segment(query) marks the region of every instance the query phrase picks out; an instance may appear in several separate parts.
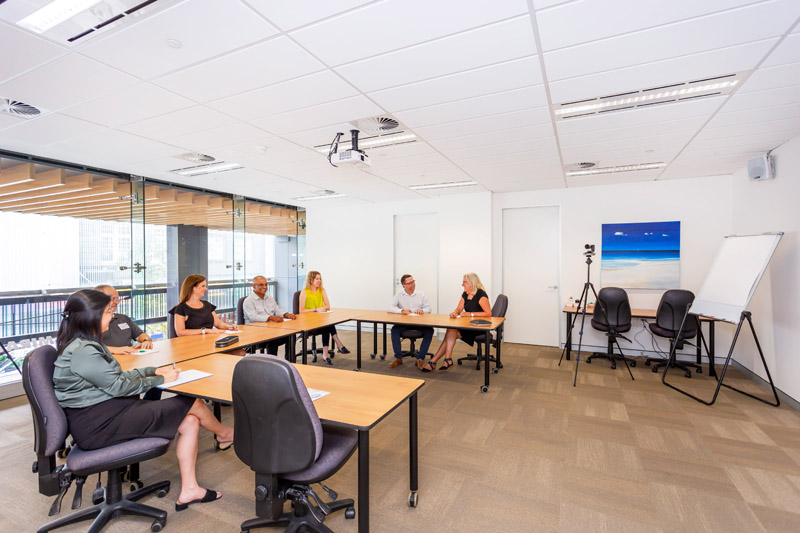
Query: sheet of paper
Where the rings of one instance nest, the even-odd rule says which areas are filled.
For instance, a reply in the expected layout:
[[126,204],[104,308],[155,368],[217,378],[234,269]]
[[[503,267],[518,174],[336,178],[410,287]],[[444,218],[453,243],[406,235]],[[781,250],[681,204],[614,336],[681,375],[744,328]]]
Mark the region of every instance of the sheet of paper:
[[197,370],[187,370],[180,372],[177,380],[170,382],[166,382],[158,386],[159,388],[166,389],[211,376],[211,373],[204,372]]
[[138,349],[131,353],[138,355],[143,355],[148,354],[155,353],[159,350],[151,349]]
[[412,312],[405,315],[406,316],[412,316],[416,317],[417,316],[421,316],[418,313]]
[[333,312],[332,310],[329,310],[325,311],[316,311],[319,313],[329,313]]
[[313,402],[314,401],[315,401],[331,393],[327,391],[323,391],[311,388],[307,388],[308,392]]
[[228,334],[237,334],[241,333],[241,330],[227,330],[223,333]]

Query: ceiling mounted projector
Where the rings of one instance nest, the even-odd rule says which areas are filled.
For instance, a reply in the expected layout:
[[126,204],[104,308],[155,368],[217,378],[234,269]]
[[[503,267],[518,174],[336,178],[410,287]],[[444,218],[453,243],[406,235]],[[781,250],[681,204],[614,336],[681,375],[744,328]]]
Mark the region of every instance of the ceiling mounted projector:
[[359,129],[350,130],[351,136],[351,149],[340,151],[339,153],[338,148],[340,139],[343,133],[339,132],[332,142],[328,155],[329,162],[335,167],[342,164],[352,165],[362,167],[371,167],[370,157],[363,151],[358,149],[358,139]]

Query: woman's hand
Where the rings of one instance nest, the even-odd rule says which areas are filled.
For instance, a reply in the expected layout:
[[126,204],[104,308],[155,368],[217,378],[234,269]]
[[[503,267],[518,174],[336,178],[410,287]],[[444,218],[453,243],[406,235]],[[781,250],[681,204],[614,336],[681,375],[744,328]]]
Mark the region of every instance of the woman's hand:
[[165,366],[156,369],[155,374],[158,375],[164,376],[165,383],[174,381],[178,379],[179,374],[181,370],[180,368],[173,368],[169,366]]
[[456,312],[454,312],[450,314],[450,318],[458,318],[459,316],[460,315]]
[[110,352],[117,355],[126,354],[131,354],[138,348],[133,346],[124,346],[122,347],[108,347]]
[[152,340],[149,340],[149,339],[142,342],[137,346],[134,348],[139,349],[151,349],[153,348],[153,344]]

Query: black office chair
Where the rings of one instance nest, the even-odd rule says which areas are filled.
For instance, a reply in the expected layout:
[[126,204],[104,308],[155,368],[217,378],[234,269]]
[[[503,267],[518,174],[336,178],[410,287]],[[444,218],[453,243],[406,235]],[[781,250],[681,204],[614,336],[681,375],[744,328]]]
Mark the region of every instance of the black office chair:
[[177,338],[178,336],[175,329],[174,320],[174,314],[167,312],[167,328],[168,338]]
[[[630,306],[627,293],[623,288],[607,287],[600,290],[598,300],[594,308],[591,324],[594,329],[605,332],[608,339],[608,347],[605,353],[594,353],[585,360],[590,364],[593,358],[610,359],[612,369],[616,369],[616,362],[624,360],[628,362],[632,368],[636,366],[636,360],[624,356],[618,341],[619,337],[629,342],[631,341],[621,334],[630,330],[632,326]],[[613,347],[616,342],[620,354],[614,354]]]
[[243,306],[244,301],[247,297],[247,296],[239,298],[237,305],[237,325],[245,325],[245,318]]
[[[237,456],[255,472],[256,518],[241,523],[241,532],[248,533],[252,528],[287,526],[286,531],[331,532],[323,523],[326,515],[341,509],[346,509],[345,518],[355,518],[354,500],[350,499],[337,500],[334,492],[322,485],[334,501],[324,503],[309,485],[321,482],[335,474],[353,454],[357,446],[357,431],[321,423],[301,376],[293,365],[277,357],[256,355],[241,359],[235,366],[232,381],[232,394],[234,414],[234,445]],[[282,512],[287,499],[293,502],[293,512]]]
[[170,481],[163,481],[141,488],[123,496],[122,475],[126,468],[139,462],[161,456],[167,452],[171,441],[163,438],[141,438],[95,450],[85,451],[75,444],[67,455],[66,464],[56,468],[55,457],[58,450],[63,448],[68,432],[67,418],[56,398],[53,383],[54,363],[57,357],[55,349],[51,346],[42,346],[27,355],[23,363],[23,386],[31,407],[34,426],[34,450],[38,458],[32,469],[39,474],[40,493],[49,496],[58,495],[50,510],[50,517],[59,513],[62,500],[72,483],[76,480],[76,489],[71,509],[80,508],[82,487],[88,476],[106,471],[107,475],[104,497],[99,503],[56,520],[39,528],[39,533],[53,530],[74,523],[95,518],[88,531],[97,533],[114,517],[124,514],[146,516],[154,519],[150,531],[159,532],[167,522],[167,512],[138,502],[143,497],[154,492],[160,497],[166,496],[170,488]]
[[[408,351],[401,352],[402,357],[408,357],[417,358],[419,354],[415,344],[417,340],[422,339],[424,335],[422,331],[411,329],[402,332],[400,335],[401,340],[404,339],[408,339],[410,342],[410,347]],[[429,352],[423,355],[423,360],[425,355],[433,355]]]
[[[468,355],[457,360],[458,365],[462,365],[465,360],[476,361],[476,370],[480,370],[481,361],[488,357],[487,365],[491,362],[497,363],[493,373],[498,373],[498,369],[503,367],[501,362],[497,362],[495,357],[488,353],[485,358],[482,353],[484,343],[485,343],[487,333],[489,336],[489,343],[496,348],[502,341],[502,326],[498,331],[496,336],[489,332],[479,335],[475,339],[477,346],[477,353]],[[499,294],[492,308],[492,317],[505,317],[508,307],[508,300],[507,296],[503,294]]]
[[[300,303],[299,305],[301,291],[296,291],[293,296],[293,314],[298,315],[300,314]],[[316,339],[317,335],[312,333],[310,336],[312,345],[311,351],[309,352],[312,356],[312,362],[317,363],[317,354]],[[335,343],[331,335],[329,353],[330,358],[333,359],[335,355]],[[299,352],[295,352],[302,356],[302,350]],[[320,353],[322,352],[320,348]]]
[[[691,291],[676,289],[666,291],[662,297],[657,310],[656,322],[648,325],[650,330],[654,335],[669,339],[670,347],[670,355],[674,347],[676,351],[682,349],[687,340],[693,338],[698,334],[699,326],[696,315],[686,315],[687,308],[693,301],[695,297]],[[649,366],[655,362],[651,371],[656,372],[669,363],[671,367],[683,370],[687,378],[691,378],[692,374],[690,367],[695,369],[696,373],[702,373],[702,367],[695,363],[673,360],[657,358],[647,358],[645,365]],[[685,314],[686,318],[680,338],[676,338]]]

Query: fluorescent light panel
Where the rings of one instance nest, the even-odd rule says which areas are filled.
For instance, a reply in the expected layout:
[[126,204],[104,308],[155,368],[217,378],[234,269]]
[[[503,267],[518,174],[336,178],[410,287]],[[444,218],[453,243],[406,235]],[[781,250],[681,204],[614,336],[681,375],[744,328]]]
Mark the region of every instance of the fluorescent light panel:
[[463,187],[468,186],[477,185],[477,182],[473,180],[469,180],[467,181],[461,181],[440,183],[428,184],[415,185],[409,186],[410,189],[415,190],[425,190],[446,188]]
[[609,167],[604,167],[581,170],[569,171],[565,173],[569,177],[600,174],[619,173],[624,172],[648,170],[658,169],[666,166],[667,163],[659,162],[657,163],[651,163],[628,165]]
[[55,0],[16,23],[17,24],[38,34],[41,34],[60,24],[99,3],[102,0]]
[[172,170],[169,172],[183,176],[195,176],[208,174],[244,168],[243,166],[237,163],[220,161],[220,162]]
[[322,195],[318,195],[292,198],[295,200],[300,201],[306,201],[324,199],[346,197],[346,195],[338,193],[336,194]]
[[[399,132],[396,134],[389,134],[381,136],[364,138],[358,141],[359,149],[377,146],[399,143],[409,142],[416,139],[416,134],[405,132]],[[338,150],[341,151],[351,149],[351,141],[340,141]],[[329,145],[315,147],[318,152],[327,154],[330,148]]]

